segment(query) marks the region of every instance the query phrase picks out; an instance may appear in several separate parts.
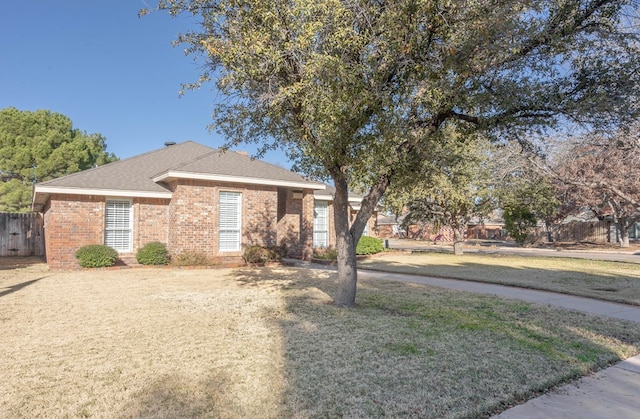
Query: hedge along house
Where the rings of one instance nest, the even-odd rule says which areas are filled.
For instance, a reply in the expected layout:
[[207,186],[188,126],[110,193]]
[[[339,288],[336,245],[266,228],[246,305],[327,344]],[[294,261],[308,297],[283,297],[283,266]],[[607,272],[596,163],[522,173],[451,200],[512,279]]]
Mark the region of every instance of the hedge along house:
[[[218,150],[190,141],[34,185],[33,210],[43,213],[46,257],[49,266],[58,269],[78,268],[75,253],[81,246],[92,244],[106,244],[117,250],[123,258],[133,256],[140,247],[151,241],[165,242],[172,257],[182,254],[203,254],[214,260],[231,261],[240,259],[246,245],[286,245],[290,256],[309,258],[313,251],[314,237],[330,233],[330,217],[326,218],[326,229],[316,208],[326,208],[328,217],[331,196],[327,193],[321,196],[326,204],[315,205],[314,191],[325,191],[326,185],[312,181],[280,167],[250,158],[243,153],[231,152],[220,153]],[[333,240],[328,237],[318,245],[330,246]],[[314,224],[319,230],[314,236]]]

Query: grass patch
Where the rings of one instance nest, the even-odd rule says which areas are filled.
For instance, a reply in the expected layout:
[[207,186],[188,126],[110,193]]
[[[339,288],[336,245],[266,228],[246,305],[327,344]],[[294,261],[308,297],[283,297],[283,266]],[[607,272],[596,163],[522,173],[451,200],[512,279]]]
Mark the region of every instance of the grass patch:
[[468,254],[460,256],[434,252],[429,253],[422,252],[410,254],[388,254],[357,262],[359,267],[365,269],[459,279],[515,286],[556,292],[640,306],[640,270],[637,264],[619,262],[564,258],[527,257],[508,255],[480,255]]
[[540,393],[552,386],[599,369],[640,352],[640,329],[634,324],[544,306],[411,284],[375,280],[359,282],[357,308],[346,310],[330,305],[335,288],[335,275],[325,271],[288,268],[221,270],[137,269],[111,271],[49,272],[35,265],[0,271],[0,376],[0,410],[6,417],[261,417],[435,417],[450,418],[487,416]]
[[[356,308],[352,310],[337,309],[329,303],[334,291],[333,275],[326,279],[302,277],[289,284],[284,295],[287,308],[284,318],[273,319],[283,332],[288,386],[284,398],[285,416],[316,417],[481,417],[497,412],[540,393],[551,387],[589,373],[636,354],[640,349],[640,332],[637,325],[539,305],[418,285],[376,280],[360,281]],[[255,286],[270,276],[263,271],[261,278],[242,278]]]

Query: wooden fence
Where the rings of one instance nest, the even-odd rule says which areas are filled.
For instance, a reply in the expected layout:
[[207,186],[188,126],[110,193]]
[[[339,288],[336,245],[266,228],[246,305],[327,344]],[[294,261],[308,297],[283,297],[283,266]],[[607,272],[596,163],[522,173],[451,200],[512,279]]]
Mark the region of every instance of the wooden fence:
[[576,222],[578,221],[561,225],[555,228],[554,235],[554,240],[560,242],[581,242],[604,243],[612,242],[611,231],[611,223],[607,221]]
[[0,213],[0,256],[44,256],[44,238],[42,217],[36,213]]

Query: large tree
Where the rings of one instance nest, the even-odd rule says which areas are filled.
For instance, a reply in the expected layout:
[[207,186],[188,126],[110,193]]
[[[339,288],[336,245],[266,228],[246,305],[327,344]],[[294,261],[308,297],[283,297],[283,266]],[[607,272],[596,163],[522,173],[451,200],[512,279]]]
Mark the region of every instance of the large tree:
[[[335,186],[334,215],[338,253],[338,290],[334,300],[337,305],[354,306],[357,280],[355,247],[365,225],[388,186],[398,178],[409,175],[429,154],[430,139],[453,120],[476,128],[514,136],[526,129],[552,125],[557,122],[604,123],[630,116],[639,90],[638,33],[623,26],[623,19],[634,12],[635,1],[594,0],[534,1],[370,0],[160,0],[158,7],[174,15],[185,12],[200,17],[200,27],[179,37],[178,42],[186,44],[186,50],[202,60],[203,74],[193,88],[213,79],[225,99],[216,105],[213,126],[227,135],[230,144],[251,141],[287,150],[297,166],[306,172],[330,177]],[[360,212],[350,226],[347,194],[351,184],[367,185]]]
[[618,229],[619,235],[618,239],[621,247],[629,247],[629,229],[640,220],[640,124],[634,125],[608,133],[590,133],[577,138],[570,144],[565,144],[549,165],[541,167],[554,176],[558,193],[563,195],[572,205],[575,212],[590,210],[598,217],[611,215]]
[[113,155],[106,152],[105,138],[99,134],[88,134],[72,127],[72,121],[64,115],[45,110],[23,111],[11,107],[0,110],[0,212],[25,212],[30,211],[33,184],[110,162],[116,159]]

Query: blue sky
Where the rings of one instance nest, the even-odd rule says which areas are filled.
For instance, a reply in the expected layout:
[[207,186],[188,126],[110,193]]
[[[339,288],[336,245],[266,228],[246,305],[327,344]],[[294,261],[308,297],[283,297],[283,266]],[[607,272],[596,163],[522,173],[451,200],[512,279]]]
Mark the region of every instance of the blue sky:
[[[89,133],[99,133],[106,137],[108,151],[125,158],[162,147],[164,142],[192,140],[214,147],[220,147],[225,139],[207,129],[215,100],[220,99],[212,84],[179,97],[181,83],[197,81],[200,65],[184,55],[182,46],[172,47],[172,40],[197,23],[194,18],[186,16],[175,19],[157,12],[138,19],[137,13],[142,8],[155,5],[153,0],[93,0],[20,0],[4,2],[0,16],[0,108],[13,107],[24,110],[46,109],[66,115],[73,121],[74,127]],[[287,167],[291,167],[281,152],[271,152],[262,159]],[[255,144],[243,148],[251,153],[255,152]]]

